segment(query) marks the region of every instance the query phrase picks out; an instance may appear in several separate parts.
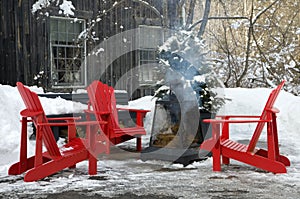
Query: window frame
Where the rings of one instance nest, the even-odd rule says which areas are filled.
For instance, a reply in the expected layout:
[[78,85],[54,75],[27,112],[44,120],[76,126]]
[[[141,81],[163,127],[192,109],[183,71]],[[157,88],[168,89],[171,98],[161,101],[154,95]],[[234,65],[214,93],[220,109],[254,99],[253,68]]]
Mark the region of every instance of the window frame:
[[[157,81],[158,75],[156,70],[154,70],[153,66],[159,66],[159,61],[157,58],[157,48],[158,46],[163,44],[164,40],[164,32],[162,27],[161,26],[139,25],[137,41],[138,47],[137,55],[138,59],[138,63],[139,72],[138,77],[139,75],[138,81],[140,86],[149,86],[153,84]],[[154,54],[153,60],[149,58],[149,54],[150,52]],[[146,51],[148,54],[148,58],[144,60],[143,53],[144,55]],[[145,34],[147,37],[151,42],[147,41],[145,41]]]
[[[53,81],[53,77],[54,73],[57,73],[56,65],[54,61],[55,57],[53,51],[55,47],[66,47],[64,48],[72,47],[76,48],[76,44],[72,45],[66,44],[67,45],[59,44],[53,44],[52,35],[51,24],[51,20],[61,20],[65,22],[67,21],[75,23],[80,21],[81,23],[82,21],[82,29],[80,29],[80,31],[78,35],[83,31],[86,29],[86,25],[87,23],[85,19],[81,18],[76,18],[75,22],[75,18],[65,17],[54,16],[50,16],[49,23],[49,39],[50,61],[50,82],[51,88],[55,89],[76,88],[85,88],[87,85],[87,59],[86,61],[87,53],[87,43],[84,39],[82,45],[80,45],[80,48],[82,48],[81,63],[80,70],[79,70],[81,74],[80,75],[81,80],[78,82],[73,82],[75,81],[68,83],[69,82],[61,83],[57,83],[57,84]],[[66,57],[66,54],[64,60],[71,59],[74,57]],[[64,33],[68,36],[67,32]]]

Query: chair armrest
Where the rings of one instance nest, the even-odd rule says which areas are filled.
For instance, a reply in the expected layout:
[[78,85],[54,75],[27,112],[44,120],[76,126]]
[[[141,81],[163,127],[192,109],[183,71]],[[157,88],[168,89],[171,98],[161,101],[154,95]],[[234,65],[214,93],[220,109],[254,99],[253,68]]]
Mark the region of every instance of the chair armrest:
[[103,111],[97,112],[93,110],[87,109],[83,111],[86,113],[91,114],[103,115],[107,115],[111,113],[107,111]]
[[222,118],[224,118],[222,119],[226,118],[226,120],[232,118],[260,118],[260,116],[246,115],[217,115],[216,118],[219,118],[217,117]]
[[79,120],[82,118],[80,117],[67,117],[53,118],[48,118],[47,116],[48,121],[70,121]]
[[32,111],[27,110],[29,109],[25,109],[21,111],[20,114],[22,117],[32,117],[40,115],[44,113],[43,111],[34,112]]
[[90,109],[85,109],[84,112],[87,113],[94,113],[94,111]]
[[136,114],[136,126],[138,126],[143,127],[144,125],[143,120],[147,112],[150,112],[150,110],[138,109],[129,108],[125,107],[118,107],[117,110],[123,110],[131,112],[135,112]]
[[148,112],[151,110],[138,109],[130,108],[122,107],[118,107],[117,110],[124,110],[134,112]]
[[265,110],[273,113],[279,113],[280,112],[279,109],[278,109],[274,107],[270,108],[268,108]]
[[100,125],[104,125],[108,123],[109,122],[103,121],[81,121],[83,122],[79,122],[73,123],[76,125],[81,126],[94,125],[98,125],[96,124]]
[[149,110],[139,109],[127,108],[123,107],[120,107],[116,109],[119,110],[126,110],[132,112],[137,112],[146,113],[151,111]]
[[36,125],[41,126],[71,126],[75,125],[80,126],[95,125],[99,125],[97,124],[103,125],[108,123],[104,121],[84,121],[82,122],[75,122],[59,123],[40,123]]
[[208,123],[213,123],[217,124],[226,123],[259,123],[270,122],[273,120],[224,120],[220,119],[222,120],[214,119],[204,119],[203,122]]

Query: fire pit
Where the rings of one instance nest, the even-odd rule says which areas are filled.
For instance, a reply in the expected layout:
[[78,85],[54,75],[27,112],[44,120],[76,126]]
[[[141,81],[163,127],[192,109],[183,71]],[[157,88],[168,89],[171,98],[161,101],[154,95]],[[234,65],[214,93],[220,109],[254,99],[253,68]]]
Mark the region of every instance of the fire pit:
[[210,153],[206,151],[199,151],[199,147],[204,139],[211,138],[211,130],[208,124],[202,123],[203,119],[214,118],[215,114],[223,103],[223,98],[219,98],[216,92],[212,91],[218,81],[214,78],[213,73],[209,73],[209,68],[206,68],[204,63],[199,60],[196,62],[197,66],[195,66],[179,54],[163,50],[159,54],[159,60],[165,65],[161,71],[164,71],[164,79],[161,81],[160,86],[156,91],[155,97],[157,97],[152,127],[151,137],[149,147],[143,150],[141,154],[141,160],[147,160],[154,159],[170,161],[187,165],[194,161],[206,159]]
[[203,155],[199,155],[199,147],[203,140],[211,137],[211,130],[208,124],[202,122],[203,118],[204,119],[212,118],[214,115],[208,112],[204,112],[199,109],[198,110],[200,117],[198,124],[198,127],[195,127],[196,131],[194,132],[186,132],[184,127],[182,129],[183,123],[183,117],[187,117],[184,122],[198,118],[192,118],[188,115],[183,115],[181,106],[185,106],[183,104],[179,103],[175,95],[170,95],[168,99],[158,100],[157,99],[154,112],[154,116],[149,147],[143,150],[141,154],[141,158],[143,161],[150,160],[161,160],[170,161],[175,163],[179,163],[185,165],[185,166],[195,161],[205,160],[210,155],[208,152],[204,152]]

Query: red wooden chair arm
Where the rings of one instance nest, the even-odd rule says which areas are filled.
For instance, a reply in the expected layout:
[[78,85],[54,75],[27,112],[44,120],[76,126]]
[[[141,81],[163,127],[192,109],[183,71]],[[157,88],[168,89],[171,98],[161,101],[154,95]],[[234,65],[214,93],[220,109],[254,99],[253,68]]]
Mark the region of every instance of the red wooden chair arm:
[[90,109],[85,109],[84,112],[86,113],[90,113],[88,114],[94,113],[94,111]]
[[109,115],[110,113],[111,112],[103,111],[97,112],[93,110],[89,109],[85,109],[87,110],[84,110],[84,112],[90,114],[105,115]]
[[[35,112],[31,111],[27,110],[29,109],[25,109],[21,111],[20,114],[23,117],[32,117],[44,114],[44,112],[42,111]],[[50,121],[54,121],[52,120],[59,121],[70,121],[79,120],[82,118],[80,117],[68,117],[52,118],[48,118],[47,116],[47,120]]]
[[106,112],[103,111],[99,112],[94,112],[95,114],[100,115],[109,115],[110,113],[111,112]]
[[217,115],[216,118],[221,118],[227,120],[231,118],[260,118],[260,116],[246,115]]
[[274,107],[270,108],[266,108],[266,111],[268,111],[272,113],[276,113],[275,114],[280,112],[279,109],[278,109]]
[[[234,124],[251,123],[264,123],[273,121],[271,120],[259,120],[261,119],[253,120],[238,120],[220,119],[205,119],[202,121],[206,123],[210,123],[212,124],[212,128],[214,129],[212,133],[214,138],[229,139],[229,124]],[[221,138],[220,136],[220,132],[216,132],[215,130],[218,129],[218,128],[220,129],[216,131],[220,131],[221,130]],[[223,127],[221,128],[220,127],[221,125]],[[218,125],[219,127],[217,127]]]
[[125,110],[131,112],[135,112],[136,114],[136,126],[140,126],[142,127],[144,126],[143,121],[143,119],[148,111],[149,113],[150,111],[151,110],[137,109],[122,107],[118,107],[120,108],[117,108],[117,110]]
[[139,126],[143,127],[144,126],[143,121],[143,119],[148,111],[149,113],[150,111],[151,110],[137,109],[122,107],[118,107],[120,108],[117,108],[117,110],[125,110],[131,112],[135,112],[136,114],[136,125]]
[[48,121],[70,121],[79,120],[82,118],[80,117],[64,117],[52,118],[48,118],[47,116]]
[[107,124],[107,122],[103,121],[84,121],[82,122],[75,122],[59,123],[53,123],[55,122],[47,123],[39,123],[38,126],[71,126],[75,125],[80,126],[97,125],[99,124],[102,125]]
[[[227,120],[231,118],[260,118],[261,116],[245,115],[217,115],[216,118],[221,118]],[[274,107],[270,108],[266,108],[266,112],[267,111],[274,113],[278,113],[280,112],[279,109],[278,109]]]
[[226,120],[222,119],[224,120],[220,119],[221,120],[215,119],[204,119],[203,122],[208,123],[222,124],[223,123],[257,123],[262,122],[260,123],[266,122],[270,122],[273,120]]
[[124,110],[132,112],[136,112],[139,113],[137,112],[145,113],[150,112],[150,110],[138,109],[129,108],[123,107],[118,107],[117,110]]
[[32,117],[36,116],[41,115],[45,112],[41,111],[37,111],[37,112],[30,111],[27,109],[25,109],[21,111],[20,114],[22,117]]

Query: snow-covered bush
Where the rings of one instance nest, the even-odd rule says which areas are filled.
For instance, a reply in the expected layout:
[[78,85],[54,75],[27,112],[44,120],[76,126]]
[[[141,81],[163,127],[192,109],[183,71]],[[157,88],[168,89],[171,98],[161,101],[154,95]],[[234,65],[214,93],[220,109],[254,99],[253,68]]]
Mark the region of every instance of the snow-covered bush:
[[[216,92],[216,88],[223,88],[221,81],[219,81],[212,69],[211,64],[207,61],[205,57],[208,52],[208,49],[203,40],[201,40],[196,36],[194,32],[180,31],[175,33],[159,48],[158,57],[162,64],[170,70],[176,71],[179,75],[178,77],[172,77],[185,82],[190,85],[197,99],[199,107],[204,111],[211,112],[217,112],[221,107],[224,103],[224,98]],[[169,77],[166,76],[165,79],[161,85],[162,85],[164,89],[159,88],[157,91],[155,96],[162,98],[167,94],[172,94],[168,88]]]

